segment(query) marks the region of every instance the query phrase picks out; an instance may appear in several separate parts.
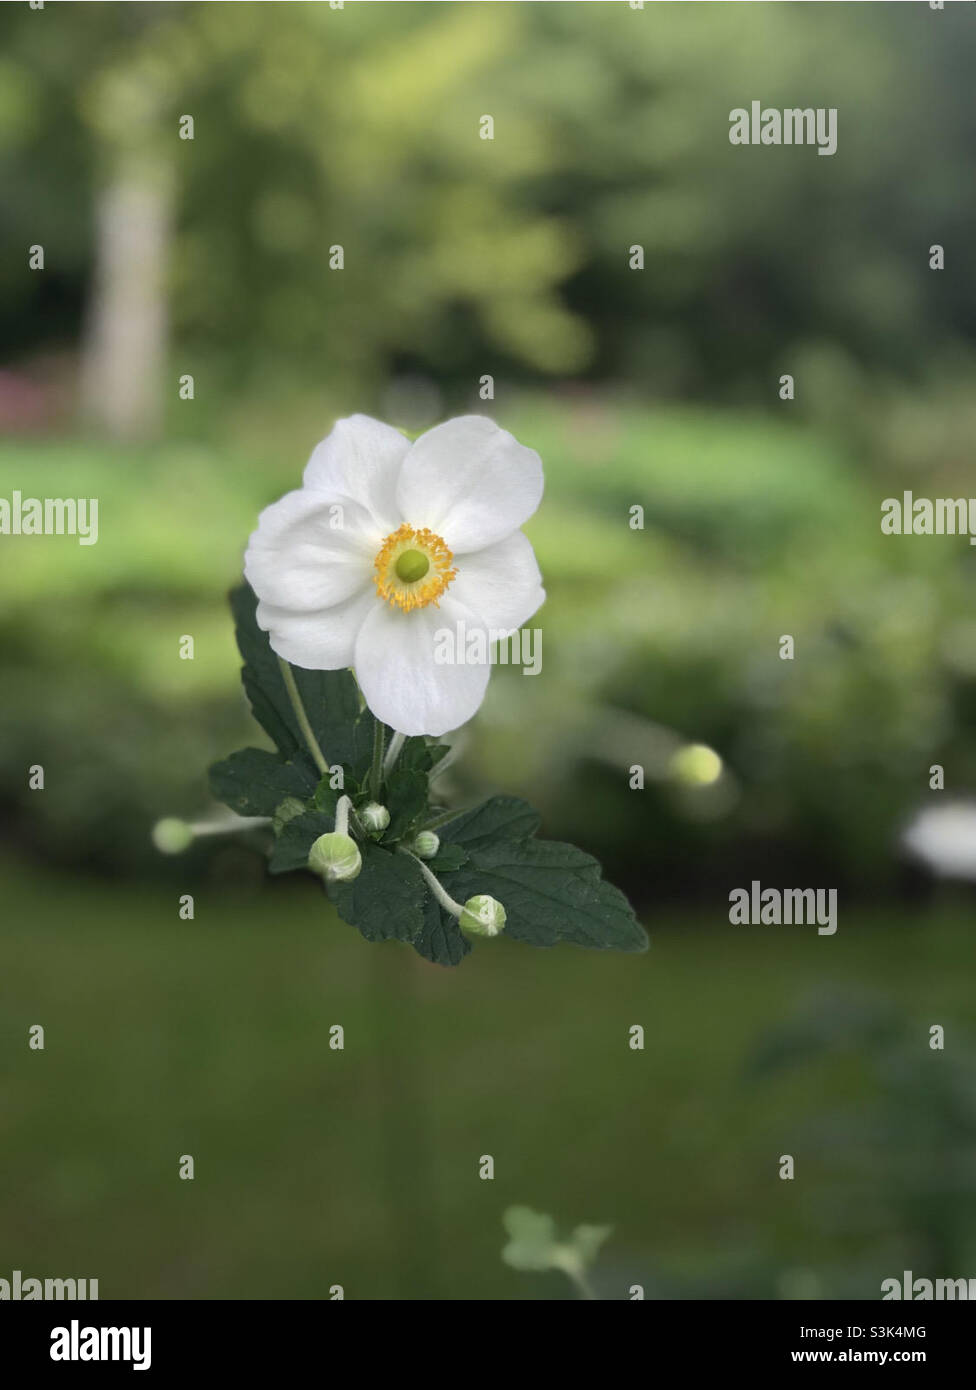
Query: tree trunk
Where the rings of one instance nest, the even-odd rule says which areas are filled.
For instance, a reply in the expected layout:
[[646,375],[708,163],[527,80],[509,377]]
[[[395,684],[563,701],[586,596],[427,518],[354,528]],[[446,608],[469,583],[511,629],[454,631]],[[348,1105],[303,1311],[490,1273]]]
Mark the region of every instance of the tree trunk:
[[172,182],[157,169],[145,165],[121,170],[99,193],[96,216],[96,254],[92,292],[81,365],[81,403],[84,414],[100,432],[119,439],[148,439],[159,435],[163,419],[168,327],[166,282],[172,206]]

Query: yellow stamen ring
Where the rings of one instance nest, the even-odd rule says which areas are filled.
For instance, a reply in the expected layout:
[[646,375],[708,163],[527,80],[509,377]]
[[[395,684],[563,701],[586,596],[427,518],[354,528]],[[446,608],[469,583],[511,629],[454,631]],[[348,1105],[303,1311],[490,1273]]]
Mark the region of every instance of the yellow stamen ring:
[[433,604],[437,607],[438,601],[458,572],[451,567],[452,555],[442,538],[425,528],[415,529],[406,523],[386,537],[374,563],[374,581],[379,597],[407,612]]

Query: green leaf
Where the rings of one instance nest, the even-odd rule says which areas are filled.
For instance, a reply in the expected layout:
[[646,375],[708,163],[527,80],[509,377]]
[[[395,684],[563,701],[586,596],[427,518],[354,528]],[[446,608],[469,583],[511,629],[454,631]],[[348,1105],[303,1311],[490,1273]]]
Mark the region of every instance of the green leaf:
[[380,941],[394,938],[411,943],[416,942],[424,927],[424,903],[427,891],[420,869],[408,856],[391,852],[372,842],[361,845],[363,864],[359,876],[351,882],[331,885],[330,895],[342,919],[359,930],[368,941]]
[[277,806],[272,818],[272,827],[274,835],[278,838],[286,825],[292,820],[305,814],[309,809],[306,803],[294,797],[287,797]]
[[[368,708],[362,710],[354,724],[345,734],[345,742],[338,735],[335,741],[344,754],[339,760],[347,765],[357,783],[361,785],[366,784],[372,762],[375,726],[379,723]],[[383,725],[385,732],[385,742],[388,744],[392,731]],[[355,683],[350,673],[350,679]]]
[[515,797],[497,796],[470,810],[463,812],[437,830],[442,840],[462,845],[467,849],[489,844],[497,840],[521,840],[534,834],[540,823],[540,817],[529,804]]
[[588,1267],[595,1259],[600,1249],[613,1230],[613,1226],[605,1225],[600,1226],[583,1224],[575,1228],[570,1238],[569,1244],[576,1250],[584,1267]]
[[504,1226],[509,1236],[509,1242],[502,1250],[502,1259],[513,1268],[523,1271],[542,1271],[553,1267],[553,1258],[557,1243],[555,1222],[552,1217],[523,1206],[512,1206],[505,1211],[502,1218]]
[[235,638],[244,663],[241,674],[242,683],[255,718],[268,734],[283,756],[290,759],[300,753],[308,754],[294,724],[294,718],[277,666],[277,661],[268,644],[267,635],[258,628],[255,615],[256,599],[249,586],[245,585],[230,592],[230,603],[235,622]]
[[463,867],[468,862],[468,853],[459,845],[448,843],[442,843],[436,855],[432,858],[426,861],[429,868],[436,873],[455,871]]
[[271,816],[282,801],[291,796],[306,801],[314,793],[316,779],[306,762],[288,762],[278,754],[248,747],[231,754],[228,758],[214,764],[209,771],[209,784],[214,797],[242,816]]
[[276,874],[307,868],[309,851],[318,836],[334,830],[334,817],[318,811],[308,811],[289,820],[282,828],[276,839],[269,862],[269,871]]
[[387,780],[386,802],[390,815],[390,823],[385,837],[392,840],[402,837],[425,811],[427,806],[428,787],[426,774],[416,771],[398,770]]
[[426,736],[411,736],[406,739],[400,753],[397,767],[406,770],[428,772],[450,751],[450,745],[431,743]]
[[328,815],[335,817],[338,800],[343,793],[331,786],[331,774],[327,774],[321,778],[315,789],[313,799],[316,808]]
[[[286,759],[312,762],[286,688],[276,654],[271,650],[267,634],[258,627],[256,617],[257,599],[246,583],[230,594],[238,646],[243,659],[242,680],[253,714]],[[312,729],[328,765],[348,764],[360,779],[371,755],[374,718],[368,711],[360,711],[359,692],[350,671],[311,671],[293,666],[296,684]]]
[[562,1270],[577,1279],[592,1264],[604,1242],[612,1232],[612,1226],[581,1225],[575,1228],[568,1242],[562,1243],[558,1240],[555,1223],[552,1217],[526,1207],[516,1206],[507,1209],[503,1215],[503,1223],[509,1235],[509,1242],[502,1251],[503,1260],[517,1270],[536,1272],[554,1268]]
[[647,948],[647,938],[622,892],[602,879],[598,861],[570,844],[530,839],[520,842],[514,841],[469,845],[469,862],[461,871],[444,875],[443,882],[448,892],[461,903],[474,894],[490,894],[502,903],[507,912],[506,935],[536,946],[551,946],[564,941],[591,948],[641,951]]
[[442,909],[429,893],[424,902],[424,921],[420,935],[413,943],[414,949],[423,957],[433,963],[444,966],[457,966],[471,948],[453,917]]

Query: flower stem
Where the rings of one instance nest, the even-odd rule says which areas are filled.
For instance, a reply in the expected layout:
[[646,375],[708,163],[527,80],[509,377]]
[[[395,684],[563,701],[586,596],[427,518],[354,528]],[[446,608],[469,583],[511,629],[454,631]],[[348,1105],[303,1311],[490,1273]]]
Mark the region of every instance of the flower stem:
[[155,823],[151,835],[152,841],[159,852],[167,854],[183,853],[199,837],[246,831],[271,824],[271,817],[241,817],[229,811],[209,819],[195,822],[187,822],[177,817],[165,817]]
[[329,765],[319,745],[306,713],[291,667],[288,662],[279,656],[278,660],[286,690],[288,694],[298,723],[314,762],[320,774],[324,776],[329,772]]
[[448,894],[434,874],[421,859],[401,845],[399,850],[412,859],[419,867],[435,898],[442,907],[458,920],[465,909]]
[[423,830],[433,830],[459,817],[464,811],[455,809],[443,811],[425,822],[421,828]]
[[457,742],[451,746],[449,750],[444,756],[431,770],[428,780],[432,781],[438,777],[452,765],[456,760],[460,752],[461,747],[461,743]]
[[581,1270],[577,1271],[572,1271],[567,1269],[566,1272],[583,1300],[595,1300],[597,1296],[585,1274]]
[[387,778],[393,769],[405,741],[406,736],[400,732],[394,732],[383,765],[383,773]]
[[566,1274],[582,1299],[595,1301],[598,1297],[586,1274],[582,1261],[577,1253],[570,1248],[562,1247],[555,1252],[557,1257],[553,1261],[554,1265]]
[[341,796],[337,803],[335,819],[335,830],[337,834],[348,835],[348,828],[349,816],[352,805],[350,797],[346,796]]
[[372,761],[369,780],[370,793],[373,800],[378,801],[380,797],[380,791],[383,772],[383,755],[385,739],[385,731],[383,723],[377,719],[374,723],[374,735]]
[[272,824],[272,817],[256,816],[253,817],[239,817],[197,822],[191,822],[190,827],[195,837],[236,833]]

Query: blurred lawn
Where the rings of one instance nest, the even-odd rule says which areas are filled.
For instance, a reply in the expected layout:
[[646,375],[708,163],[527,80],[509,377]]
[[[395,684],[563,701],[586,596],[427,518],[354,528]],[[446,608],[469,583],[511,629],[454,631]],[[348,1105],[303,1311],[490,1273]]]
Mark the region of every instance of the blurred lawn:
[[[945,1023],[954,1044],[971,1009],[971,987],[957,965],[971,947],[962,916],[844,915],[833,939],[803,929],[741,930],[679,918],[653,922],[653,949],[643,958],[529,950],[504,941],[479,948],[457,972],[443,972],[395,946],[370,947],[334,918],[312,881],[263,883],[248,893],[224,883],[197,892],[195,921],[178,920],[177,893],[31,875],[11,866],[5,875],[6,962],[2,980],[2,1053],[9,1067],[2,1116],[6,1171],[0,1202],[5,1266],[38,1275],[99,1277],[102,1297],[324,1297],[339,1282],[349,1297],[562,1297],[561,1280],[518,1275],[501,1264],[501,1211],[515,1201],[553,1212],[561,1223],[607,1220],[616,1224],[596,1279],[605,1297],[625,1297],[632,1281],[654,1293],[777,1297],[792,1291],[871,1298],[918,1237],[881,1205],[876,1230],[823,1219],[862,1199],[809,1143],[810,1117],[877,1098],[869,1060],[834,1059],[761,1084],[742,1081],[743,1062],[765,1028],[785,1019],[801,994],[840,983],[890,997],[924,1044],[931,1021]],[[882,1150],[852,1155],[850,1137],[844,1156],[861,1164],[876,1203],[891,1156]],[[937,1174],[945,1158],[906,1117],[905,1145]],[[44,1052],[28,1050],[27,1029],[38,1022],[47,1030]],[[796,1155],[797,1181],[778,1180],[778,1157]],[[647,1032],[644,1052],[628,1050],[628,1028],[638,1022]],[[486,1152],[495,1157],[495,1181],[478,1180],[478,1160]],[[189,1152],[196,1161],[195,1181],[179,1181],[178,1160]],[[345,1051],[329,1050],[329,1026],[345,1028]]]

